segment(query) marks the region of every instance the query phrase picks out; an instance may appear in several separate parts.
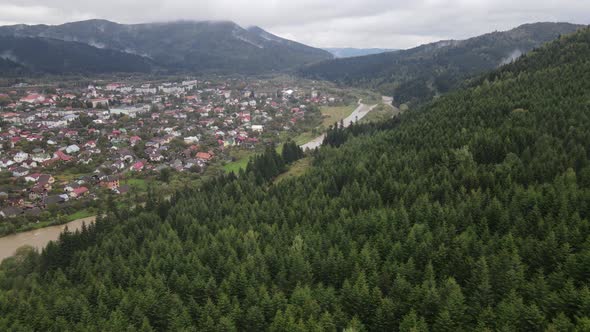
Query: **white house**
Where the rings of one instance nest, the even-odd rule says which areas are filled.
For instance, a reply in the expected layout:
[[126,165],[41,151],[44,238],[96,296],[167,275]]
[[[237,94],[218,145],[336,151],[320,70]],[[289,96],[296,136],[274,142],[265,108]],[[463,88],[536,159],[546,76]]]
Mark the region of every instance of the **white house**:
[[14,171],[13,169],[12,175],[15,177],[22,177],[27,175],[28,173],[29,175],[29,170],[23,167],[17,167]]
[[184,142],[188,144],[198,143],[199,142],[199,138],[195,136],[184,137]]
[[12,160],[8,159],[1,159],[0,162],[0,168],[7,168],[15,164],[16,163]]
[[67,154],[71,154],[76,153],[80,151],[80,149],[77,145],[73,144],[75,145],[71,145],[66,148],[65,151]]
[[21,151],[20,150],[13,158],[13,160],[18,163],[21,163],[29,158],[29,154],[25,152]]
[[47,154],[41,153],[40,153],[32,156],[32,160],[36,162],[41,163],[51,159],[51,156]]

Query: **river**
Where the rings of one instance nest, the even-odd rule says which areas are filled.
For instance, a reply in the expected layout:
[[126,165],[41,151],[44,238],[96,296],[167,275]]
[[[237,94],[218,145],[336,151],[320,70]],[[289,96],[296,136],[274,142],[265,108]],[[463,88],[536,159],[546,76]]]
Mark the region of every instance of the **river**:
[[34,230],[14,234],[3,237],[0,238],[0,261],[4,260],[4,259],[13,255],[18,248],[25,245],[29,245],[35,247],[40,251],[42,249],[52,240],[57,240],[59,236],[67,226],[70,231],[74,231],[80,229],[83,223],[89,224],[95,221],[95,217],[87,217],[89,218],[78,219],[63,225],[51,226]]

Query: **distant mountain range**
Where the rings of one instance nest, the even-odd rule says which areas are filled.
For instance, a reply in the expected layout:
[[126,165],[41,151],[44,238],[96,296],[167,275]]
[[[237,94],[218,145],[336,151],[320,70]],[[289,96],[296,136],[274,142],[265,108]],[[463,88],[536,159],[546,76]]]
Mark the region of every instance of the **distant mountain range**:
[[493,69],[510,62],[527,52],[557,38],[561,35],[572,33],[583,26],[565,23],[536,23],[527,24],[506,32],[495,32],[462,41],[452,40],[442,41],[406,50],[359,57],[330,60],[306,66],[298,71],[304,77],[328,80],[344,84],[374,89],[388,95],[393,95],[397,104],[429,99],[438,94],[446,92],[457,87],[464,79]]
[[[0,37],[11,38],[8,45],[2,47],[3,52],[0,56],[5,62],[9,61],[18,65],[15,70],[23,70],[55,72],[66,71],[100,71],[105,72],[122,71],[118,64],[107,65],[107,61],[120,59],[120,63],[138,62],[125,71],[140,71],[159,69],[171,71],[189,71],[199,73],[256,73],[278,71],[296,68],[303,65],[333,58],[329,52],[278,37],[258,27],[245,29],[232,22],[204,22],[184,21],[176,22],[126,25],[103,20],[90,20],[54,26],[46,25],[17,25],[0,27]],[[48,62],[44,58],[44,52],[49,49],[51,57],[60,55],[60,49],[68,50],[72,48],[78,50],[73,54],[65,55],[64,63]],[[94,61],[109,55],[96,65],[84,65],[87,60]],[[18,52],[11,45],[18,45]],[[76,58],[80,55],[88,59]]]
[[363,56],[397,51],[397,49],[393,49],[371,48],[324,48],[324,50],[328,51],[337,58],[343,58]]
[[44,38],[14,37],[0,36],[0,73],[19,75],[42,73],[52,74],[73,73],[137,72],[148,73],[159,67],[149,58],[108,49],[99,49],[83,43],[73,42],[67,42],[55,39]]

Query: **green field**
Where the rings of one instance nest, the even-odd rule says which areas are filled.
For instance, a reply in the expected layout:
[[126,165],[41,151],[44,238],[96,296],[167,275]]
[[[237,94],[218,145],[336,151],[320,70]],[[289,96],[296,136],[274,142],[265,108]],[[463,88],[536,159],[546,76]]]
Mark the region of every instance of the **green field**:
[[84,218],[87,218],[96,215],[96,211],[88,209],[83,209],[85,210],[81,210],[74,213],[66,216],[66,218],[68,221],[72,221]]
[[139,191],[147,191],[147,179],[131,178],[130,179],[126,179],[122,181],[122,184],[127,184],[132,187],[137,189]]
[[230,156],[236,160],[228,163],[223,166],[223,170],[227,173],[233,172],[238,173],[240,169],[245,169],[249,161],[250,157],[255,155],[257,151],[249,150],[235,149],[230,152]]
[[311,157],[306,157],[295,162],[289,167],[288,171],[280,175],[275,179],[275,183],[279,183],[284,180],[291,178],[300,176],[304,174],[311,166]]
[[396,115],[400,113],[399,109],[393,107],[390,105],[380,104],[376,107],[363,118],[358,122],[363,123],[378,122],[386,120],[391,118]]
[[345,106],[330,106],[322,107],[320,111],[322,115],[322,121],[320,125],[315,128],[316,133],[309,131],[304,132],[295,137],[294,140],[298,145],[302,145],[307,143],[311,141],[322,134],[328,127],[344,119],[350,115],[356,109],[356,105],[351,105]]
[[321,107],[322,119],[323,117],[322,123],[322,127],[326,128],[344,119],[350,115],[356,109],[357,105],[350,105],[346,106],[326,107]]
[[309,142],[319,135],[314,135],[313,133],[309,132],[305,132],[301,134],[294,138],[295,143],[299,145],[301,145],[305,144]]

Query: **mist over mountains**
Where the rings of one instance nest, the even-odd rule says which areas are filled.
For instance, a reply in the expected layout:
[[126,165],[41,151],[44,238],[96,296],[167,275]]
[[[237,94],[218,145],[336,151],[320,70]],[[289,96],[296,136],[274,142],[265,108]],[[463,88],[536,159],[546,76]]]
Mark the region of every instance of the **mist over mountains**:
[[384,53],[397,51],[397,49],[372,48],[323,48],[327,51],[333,54],[337,58],[343,58],[363,56]]
[[301,75],[308,78],[328,80],[335,82],[377,90],[386,95],[393,95],[397,103],[402,103],[428,99],[455,88],[467,78],[486,72],[513,61],[523,54],[532,50],[563,35],[569,34],[584,26],[566,23],[536,23],[522,25],[512,30],[501,32],[494,32],[465,40],[453,40],[441,41],[406,50],[359,57],[329,60],[307,66],[300,70]]
[[[197,73],[241,73],[248,74],[278,71],[296,68],[302,65],[329,59],[333,57],[329,52],[311,47],[276,36],[258,27],[243,28],[235,23],[227,21],[185,21],[126,25],[103,20],[90,20],[53,26],[47,25],[17,25],[0,27],[0,36],[13,38],[11,44],[22,38],[40,38],[36,51],[28,39],[30,51],[40,56],[38,51],[45,50],[49,39],[61,41],[63,47],[80,48],[79,43],[94,48],[85,50],[87,54],[101,55],[106,50],[120,52],[116,57],[127,58],[133,55],[138,63],[153,64],[152,67],[173,71],[189,71]],[[40,67],[37,62],[44,62],[31,55],[29,60],[32,68]],[[77,69],[66,65],[53,67],[51,71],[58,71],[59,67],[69,70]],[[3,47],[3,51],[13,51],[10,45]],[[50,57],[56,55],[51,48]],[[84,62],[78,58],[76,62]]]

